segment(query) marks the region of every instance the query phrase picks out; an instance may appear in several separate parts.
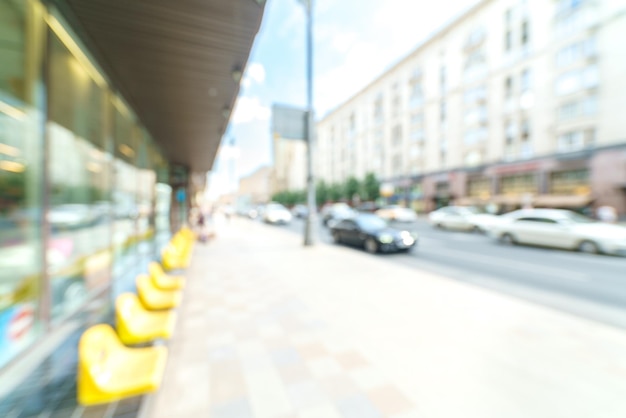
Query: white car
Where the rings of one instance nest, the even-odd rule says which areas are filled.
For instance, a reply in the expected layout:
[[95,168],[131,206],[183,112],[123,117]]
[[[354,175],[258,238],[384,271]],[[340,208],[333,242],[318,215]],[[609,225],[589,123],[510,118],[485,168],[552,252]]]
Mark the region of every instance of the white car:
[[626,227],[599,222],[568,210],[544,209],[524,209],[507,214],[502,221],[492,227],[490,234],[493,238],[507,244],[527,244],[575,250],[588,253],[602,253],[626,256]]
[[413,222],[417,221],[417,216],[415,212],[411,209],[395,205],[383,207],[375,212],[376,215],[384,219],[389,221],[406,222]]
[[286,224],[292,222],[292,215],[290,211],[281,204],[271,203],[266,205],[263,213],[263,218],[264,222],[274,224]]
[[448,206],[434,211],[429,214],[429,221],[432,226],[440,228],[444,228],[465,230],[487,232],[495,224],[499,222],[500,217],[492,214],[482,213],[477,209],[473,207],[464,207]]

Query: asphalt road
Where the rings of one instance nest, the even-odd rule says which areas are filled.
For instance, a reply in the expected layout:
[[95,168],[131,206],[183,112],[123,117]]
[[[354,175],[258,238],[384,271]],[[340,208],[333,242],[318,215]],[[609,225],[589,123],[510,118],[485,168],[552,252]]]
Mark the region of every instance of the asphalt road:
[[[387,262],[397,263],[439,274],[449,278],[473,284],[608,324],[626,329],[626,258],[598,255],[583,254],[575,252],[522,246],[504,246],[481,234],[433,229],[424,219],[415,223],[396,225],[419,234],[418,246],[409,254],[387,254],[373,255]],[[300,234],[303,230],[303,220],[296,219],[290,225],[276,226]],[[320,225],[318,235],[321,242],[333,244],[328,229]]]

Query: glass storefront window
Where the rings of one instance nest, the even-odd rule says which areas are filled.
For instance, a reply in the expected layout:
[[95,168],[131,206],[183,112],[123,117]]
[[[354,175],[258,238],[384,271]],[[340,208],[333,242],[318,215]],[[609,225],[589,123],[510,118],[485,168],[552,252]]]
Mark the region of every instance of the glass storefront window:
[[56,319],[72,312],[91,295],[109,286],[111,275],[110,229],[112,212],[111,175],[111,157],[106,140],[106,105],[107,92],[93,80],[86,68],[70,51],[56,34],[51,32],[48,135],[49,147],[49,174],[50,205],[48,216],[51,234],[47,249],[50,277],[51,307],[52,317]]
[[579,169],[577,170],[571,170],[552,173],[550,176],[550,192],[554,194],[571,195],[577,195],[588,194],[590,189],[589,182],[589,169]]
[[0,368],[32,343],[41,331],[40,312],[42,270],[41,222],[42,218],[41,199],[42,159],[43,138],[41,126],[43,101],[38,91],[41,87],[40,72],[44,41],[41,29],[43,22],[40,5],[24,1],[7,2],[0,3],[0,262]]
[[501,192],[504,194],[510,194],[537,193],[537,178],[535,174],[521,174],[519,175],[514,175],[510,176],[502,177],[501,182]]

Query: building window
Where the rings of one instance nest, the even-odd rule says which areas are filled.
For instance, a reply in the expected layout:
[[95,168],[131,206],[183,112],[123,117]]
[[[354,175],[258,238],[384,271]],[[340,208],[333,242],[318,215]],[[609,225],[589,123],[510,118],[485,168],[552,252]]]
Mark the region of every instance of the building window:
[[484,101],[486,97],[486,86],[480,86],[469,90],[465,91],[464,96],[464,102],[466,105],[470,105],[476,102]]
[[556,65],[560,68],[567,67],[572,65],[583,59],[593,57],[596,53],[596,41],[595,37],[591,37],[582,41],[576,42],[561,48],[556,55]]
[[411,116],[411,124],[414,125],[421,125],[423,122],[423,113],[419,112],[415,113],[414,112]]
[[506,10],[505,15],[505,21],[507,25],[510,25],[512,21],[513,11],[513,10],[514,9],[510,8]]
[[422,89],[420,84],[413,84],[411,88],[410,103],[410,107],[414,109],[423,105],[423,94]]
[[512,32],[511,30],[507,30],[505,36],[505,50],[507,51],[511,51],[513,42]]
[[447,109],[446,102],[442,102],[440,105],[440,121],[442,124],[446,122],[446,111]]
[[466,125],[470,125],[481,124],[485,123],[487,120],[487,107],[483,105],[483,106],[472,108],[465,112],[464,121]]
[[501,193],[506,194],[514,194],[535,193],[537,190],[536,174],[520,174],[518,175],[506,176],[501,178]]
[[524,69],[521,74],[520,81],[520,90],[522,94],[530,90],[531,90],[531,70],[529,69]]
[[521,44],[522,46],[526,46],[528,44],[529,40],[529,23],[528,21],[524,21],[521,25]]
[[513,80],[511,76],[507,76],[505,80],[505,98],[511,98],[513,94]]
[[566,152],[578,150],[582,149],[584,146],[584,136],[582,131],[576,131],[572,132],[568,132],[559,136],[557,145],[558,151],[562,152]]
[[447,88],[446,69],[446,67],[442,66],[440,69],[440,89],[443,95],[443,92],[444,94]]
[[589,169],[578,169],[574,170],[564,171],[551,173],[550,178],[550,193],[556,194],[567,195],[586,194],[589,190]]
[[597,87],[599,81],[598,68],[595,64],[584,68],[571,71],[564,73],[557,79],[555,87],[556,93],[559,95],[567,95],[584,89],[588,89]]
[[597,112],[597,96],[592,95],[583,99],[567,102],[561,105],[558,110],[558,116],[559,120],[564,121],[580,117],[585,117],[595,115]]
[[515,140],[517,136],[517,131],[515,122],[509,120],[506,124],[505,133],[506,140],[506,144],[511,144],[516,141]]
[[471,197],[486,197],[490,196],[491,192],[491,183],[492,185],[491,179],[482,177],[478,178],[470,179],[467,184],[468,196]]
[[374,103],[374,121],[376,124],[380,124],[383,122],[384,118],[384,105],[383,98],[382,94],[379,94],[376,99]]
[[392,133],[392,141],[394,146],[398,146],[402,144],[402,126],[398,124],[399,125],[394,126]]
[[479,142],[486,140],[488,135],[487,129],[483,128],[474,129],[467,131],[464,136],[464,143],[469,146],[469,145],[473,145]]

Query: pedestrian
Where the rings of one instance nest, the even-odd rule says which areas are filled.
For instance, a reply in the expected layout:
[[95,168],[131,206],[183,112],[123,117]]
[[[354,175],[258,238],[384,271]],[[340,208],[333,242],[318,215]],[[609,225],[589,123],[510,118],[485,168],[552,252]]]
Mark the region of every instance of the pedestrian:
[[197,225],[199,240],[200,242],[205,243],[207,240],[206,221],[204,213],[201,210],[198,215],[197,221]]

